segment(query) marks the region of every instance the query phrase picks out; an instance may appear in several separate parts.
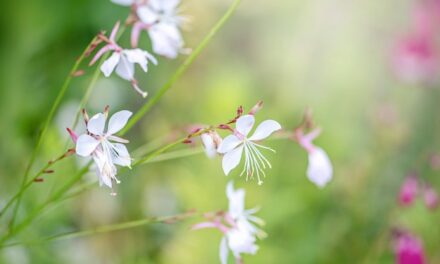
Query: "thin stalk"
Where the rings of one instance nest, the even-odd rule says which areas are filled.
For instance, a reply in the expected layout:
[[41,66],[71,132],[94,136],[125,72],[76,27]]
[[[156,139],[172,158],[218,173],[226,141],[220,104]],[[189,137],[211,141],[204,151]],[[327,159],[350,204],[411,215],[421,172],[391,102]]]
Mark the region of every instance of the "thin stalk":
[[231,16],[238,7],[241,0],[235,0],[226,12],[221,18],[214,26],[195,49],[187,58],[181,65],[174,74],[158,91],[151,99],[147,101],[131,119],[120,133],[120,135],[123,135],[131,129],[161,98],[175,83],[182,75],[199,55],[209,43],[212,39],[223,26],[225,23]]
[[[96,41],[96,36],[87,46],[84,50],[80,56],[75,62],[61,88],[47,116],[40,134],[37,140],[36,146],[32,152],[31,157],[27,166],[25,170],[21,186],[22,189],[25,185],[30,171],[38,153],[41,147],[42,142],[47,132],[49,125],[51,122],[55,113],[59,106],[74,76],[74,74],[78,69],[86,54],[89,49],[94,41]],[[22,193],[18,196],[17,200],[9,226],[13,228],[19,206],[21,201]]]
[[129,229],[142,226],[149,224],[156,223],[163,223],[167,224],[172,223],[179,221],[198,215],[195,211],[191,210],[184,213],[171,216],[161,217],[154,217],[142,219],[120,223],[116,224],[97,227],[87,230],[76,232],[71,232],[50,236],[37,241],[20,242],[16,242],[5,245],[2,247],[10,247],[23,244],[28,245],[34,245],[43,243],[63,240],[76,238],[112,232]]

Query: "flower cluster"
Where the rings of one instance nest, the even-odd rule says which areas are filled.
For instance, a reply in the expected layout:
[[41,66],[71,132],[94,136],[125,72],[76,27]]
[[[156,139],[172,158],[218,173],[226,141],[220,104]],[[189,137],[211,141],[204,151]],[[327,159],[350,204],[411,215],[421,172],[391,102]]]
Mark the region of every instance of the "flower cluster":
[[425,181],[426,182],[422,182],[419,178],[415,172],[406,177],[400,189],[399,195],[398,199],[401,205],[406,206],[411,206],[419,194],[422,196],[426,207],[430,209],[437,209],[439,202],[439,197],[435,189],[431,187],[431,185]]
[[245,189],[240,189],[234,190],[233,183],[229,182],[227,186],[226,191],[229,202],[229,208],[227,212],[222,212],[212,215],[207,213],[206,217],[208,221],[196,224],[192,229],[195,230],[206,228],[216,228],[224,234],[220,244],[220,259],[222,264],[226,264],[228,259],[229,251],[231,251],[237,263],[242,263],[241,254],[255,254],[259,247],[255,244],[257,237],[262,238],[266,234],[255,225],[264,225],[263,220],[253,215],[253,214],[259,210],[255,209],[245,210],[244,202],[245,200]]
[[130,82],[135,91],[145,98],[149,94],[141,89],[135,76],[135,64],[138,64],[144,72],[148,72],[148,62],[158,65],[155,57],[145,50],[138,48],[139,37],[142,30],[146,30],[149,34],[151,40],[154,53],[170,58],[175,58],[183,49],[184,42],[180,32],[180,27],[184,19],[178,15],[177,10],[180,1],[174,0],[152,0],[148,1],[138,0],[113,0],[113,2],[121,5],[133,7],[132,21],[127,21],[133,24],[132,28],[131,41],[132,49],[126,49],[117,44],[117,36],[120,24],[121,23],[117,22],[108,38],[102,33],[98,35],[98,41],[95,46],[103,42],[106,44],[99,50],[89,64],[92,65],[106,53],[112,52],[111,56],[102,64],[100,69],[107,78],[115,71],[118,76]]

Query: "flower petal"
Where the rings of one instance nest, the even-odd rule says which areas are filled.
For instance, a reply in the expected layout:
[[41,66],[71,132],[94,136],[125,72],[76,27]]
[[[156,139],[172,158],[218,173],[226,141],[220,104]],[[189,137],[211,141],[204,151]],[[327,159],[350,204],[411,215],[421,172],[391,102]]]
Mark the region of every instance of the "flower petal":
[[139,64],[143,71],[146,72],[147,72],[148,68],[148,64],[147,55],[149,53],[140,49],[133,49],[131,50],[124,50],[124,53],[128,61],[129,62],[134,64],[135,63]]
[[90,156],[93,151],[95,150],[99,143],[99,141],[89,135],[85,134],[82,134],[78,139],[76,145],[76,153],[81,156],[85,157]]
[[105,77],[109,77],[116,67],[120,61],[121,56],[119,52],[113,52],[113,54],[101,65],[100,69],[103,73]]
[[227,243],[226,237],[223,237],[220,244],[220,248],[219,252],[220,256],[221,264],[227,264],[228,257],[229,251]]
[[245,136],[247,136],[250,131],[252,128],[255,122],[255,117],[252,115],[244,115],[237,119],[236,125],[236,129],[237,131]]
[[95,135],[102,135],[104,134],[104,130],[106,118],[104,114],[100,113],[99,113],[95,115],[88,121],[87,126],[87,130],[91,133]]
[[131,158],[129,153],[125,145],[118,143],[113,143],[112,146],[113,146],[113,150],[118,154],[116,156],[115,154],[112,158],[113,163],[118,165],[126,167],[130,167],[131,165]]
[[230,151],[235,148],[241,143],[242,143],[242,139],[241,141],[237,136],[233,135],[229,135],[222,141],[218,147],[218,153],[224,154]]
[[263,121],[256,129],[254,133],[249,139],[249,140],[258,141],[266,138],[272,134],[274,132],[281,129],[281,125],[277,122],[273,120],[265,120],[267,121]]
[[333,170],[332,165],[325,151],[320,148],[316,147],[309,155],[309,163],[307,171],[307,175],[310,181],[316,184],[318,187],[323,188],[332,178]]
[[229,209],[228,211],[232,218],[236,219],[243,215],[244,211],[245,192],[244,189],[240,189],[234,190],[233,183],[234,182],[230,181],[227,186],[227,191],[226,191],[229,202]]
[[155,23],[159,18],[158,14],[153,10],[147,6],[142,6],[138,8],[137,9],[137,14],[140,20],[144,23],[149,25]]
[[228,175],[231,170],[238,166],[241,160],[242,153],[243,149],[243,146],[240,146],[228,152],[224,155],[222,162],[222,166],[225,174]]
[[134,79],[134,71],[135,73],[134,64],[130,62],[129,62],[126,56],[121,56],[121,58],[116,68],[116,73],[122,78],[130,81]]
[[133,4],[135,0],[111,0],[111,2],[124,6],[129,6]]
[[107,132],[106,134],[108,135],[112,135],[120,131],[127,123],[132,114],[133,113],[127,110],[122,110],[112,115],[109,121]]
[[148,32],[152,43],[154,53],[164,56],[168,58],[172,59],[176,58],[179,52],[182,48],[184,44],[183,39],[177,26],[173,24],[162,22],[163,23],[156,24],[150,28]]
[[213,139],[208,133],[202,133],[204,134],[200,135],[204,148],[205,152],[208,157],[209,158],[213,158],[216,156],[217,152],[217,151],[214,140]]

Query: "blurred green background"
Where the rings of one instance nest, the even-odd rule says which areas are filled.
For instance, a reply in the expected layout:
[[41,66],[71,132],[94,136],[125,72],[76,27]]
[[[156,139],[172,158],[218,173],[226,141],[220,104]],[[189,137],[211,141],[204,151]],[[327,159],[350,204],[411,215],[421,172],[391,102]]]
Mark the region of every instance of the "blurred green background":
[[[270,141],[265,144],[277,150],[276,155],[268,154],[273,166],[262,187],[238,177],[238,170],[226,178],[222,172],[220,159],[209,160],[203,154],[139,167],[119,176],[118,197],[109,196],[109,189],[95,186],[77,197],[49,209],[17,238],[27,240],[150,216],[172,215],[194,208],[201,212],[227,209],[225,187],[228,180],[234,179],[235,185],[246,189],[247,207],[262,206],[257,215],[266,220],[267,238],[259,242],[260,250],[255,256],[244,256],[245,263],[394,263],[389,229],[397,226],[407,228],[422,237],[430,263],[440,263],[440,242],[439,211],[429,212],[419,200],[413,208],[403,209],[397,206],[396,197],[402,180],[409,171],[416,170],[436,188],[440,186],[439,173],[428,166],[428,155],[439,150],[439,89],[401,83],[390,70],[390,50],[394,37],[408,27],[412,1],[275,0],[271,1],[243,1],[237,12],[168,94],[127,135],[130,151],[148,142],[166,142],[170,137],[184,135],[181,129],[193,124],[214,124],[230,119],[239,104],[248,109],[259,100],[265,101],[265,108],[257,116],[258,122],[270,118],[277,120],[288,130],[300,123],[305,107],[313,109],[316,122],[324,130],[316,143],[327,151],[334,165],[334,180],[322,191],[306,179],[307,155],[294,142],[285,140]],[[41,126],[72,64],[93,36],[101,30],[110,30],[116,20],[124,20],[129,11],[106,0],[28,0],[0,2],[1,17],[0,68],[0,182],[0,201],[3,205],[17,190]],[[189,231],[190,226],[201,219],[193,218],[173,225],[157,224],[111,233],[32,246],[17,246],[0,250],[0,262],[7,263],[219,263],[218,252],[221,234],[215,230]],[[84,65],[85,75],[74,79],[51,126],[33,172],[64,151],[68,137],[64,127],[69,126],[94,69]],[[132,91],[128,83],[115,76],[107,79],[101,75],[86,109],[92,114],[109,104],[112,112],[125,109],[135,112],[145,101]],[[184,33],[188,48],[194,48],[232,1],[208,0],[183,0],[182,10],[191,20]],[[74,157],[55,165],[56,173],[45,176],[45,181],[34,185],[26,195],[19,213],[20,221],[55,189],[77,171],[81,162]],[[148,74],[138,74],[141,86],[152,94],[165,83],[185,57],[172,61],[161,58],[157,67],[151,67]],[[145,33],[141,42],[144,48],[150,48]],[[94,181],[96,177],[92,172],[82,182]],[[125,33],[121,43],[128,44],[129,35]],[[2,218],[2,231],[8,222]]]

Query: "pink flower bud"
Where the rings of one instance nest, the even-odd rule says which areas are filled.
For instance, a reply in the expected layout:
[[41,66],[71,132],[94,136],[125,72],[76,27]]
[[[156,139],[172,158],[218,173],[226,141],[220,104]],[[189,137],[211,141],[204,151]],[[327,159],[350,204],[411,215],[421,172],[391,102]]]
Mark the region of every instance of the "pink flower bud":
[[411,234],[404,232],[405,233],[398,234],[395,240],[394,251],[395,249],[396,263],[399,264],[422,264],[426,263],[425,256],[423,248],[422,243],[419,239]]
[[399,195],[399,201],[402,205],[407,206],[411,205],[415,199],[417,195],[418,191],[418,186],[419,184],[417,176],[414,174],[407,177],[401,187]]
[[432,210],[436,209],[439,203],[439,199],[438,194],[435,189],[434,189],[430,186],[425,186],[423,194],[423,196],[426,207]]
[[76,143],[76,142],[78,138],[79,137],[75,134],[76,133],[69,128],[66,128],[68,132],[74,143]]

